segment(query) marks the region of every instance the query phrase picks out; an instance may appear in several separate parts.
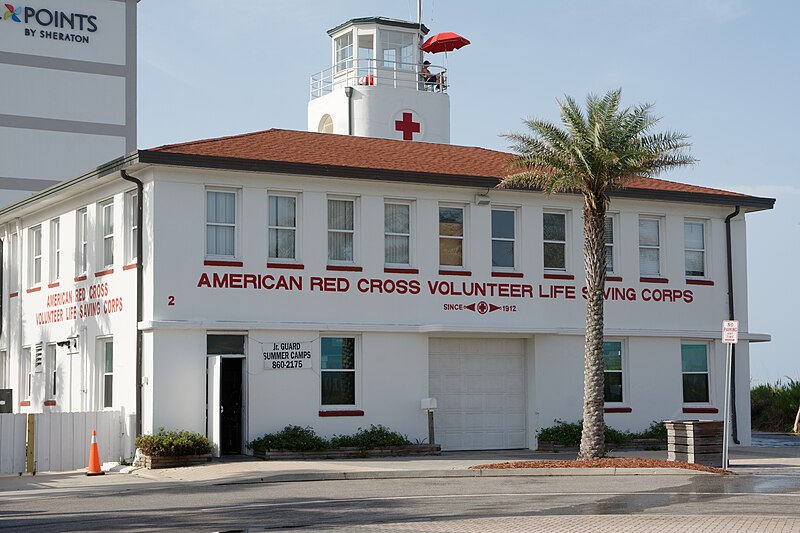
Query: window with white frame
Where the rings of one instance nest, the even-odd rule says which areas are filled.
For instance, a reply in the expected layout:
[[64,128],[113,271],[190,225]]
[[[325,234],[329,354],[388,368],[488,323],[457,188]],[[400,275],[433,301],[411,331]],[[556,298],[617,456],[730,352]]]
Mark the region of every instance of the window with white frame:
[[49,234],[50,246],[49,271],[49,278],[51,283],[57,281],[60,277],[61,255],[60,218],[56,218],[50,221],[50,230]]
[[458,206],[439,205],[439,264],[443,267],[464,267],[464,207]]
[[9,378],[10,364],[7,350],[0,350],[0,389],[10,388]]
[[297,260],[297,195],[281,194],[276,193],[268,195],[268,257],[272,260]]
[[33,376],[31,356],[31,347],[23,347],[21,355],[20,367],[22,382],[21,390],[23,391],[25,399],[30,399],[32,394],[32,386]]
[[681,362],[683,393],[683,403],[710,403],[709,376],[708,347],[707,343],[681,343]]
[[334,42],[335,57],[334,70],[337,73],[353,67],[353,37],[352,32],[349,32],[336,38]]
[[516,242],[516,230],[515,232],[516,212],[512,209],[502,209],[498,208],[491,211],[491,227],[492,249],[491,254],[492,268],[503,269],[514,269],[515,265]]
[[52,399],[56,398],[58,382],[57,381],[57,361],[56,357],[57,353],[57,348],[56,344],[47,344],[46,349],[46,357],[45,372],[47,373],[46,388],[46,397]]
[[567,267],[566,263],[567,257],[567,226],[566,213],[560,212],[543,212],[543,250],[544,266],[545,270],[551,270],[566,271]]
[[385,259],[385,265],[400,265],[407,266],[411,264],[410,252],[411,248],[411,206],[410,202],[391,201],[387,200],[384,204],[384,225]]
[[653,217],[639,217],[639,246],[640,274],[643,276],[657,276],[661,274],[661,219]]
[[104,338],[99,341],[100,369],[102,369],[101,386],[102,408],[109,408],[113,406],[114,361],[113,338]]
[[125,249],[126,258],[125,259],[126,264],[130,264],[136,262],[138,258],[138,214],[139,198],[137,190],[128,192],[125,196],[125,223],[127,231],[123,230],[126,236]]
[[112,267],[114,263],[114,205],[113,200],[107,200],[99,205],[99,215],[101,235],[102,266],[105,268]]
[[604,401],[607,403],[620,403],[624,401],[623,388],[624,377],[623,374],[623,345],[621,341],[605,341],[603,346],[604,348]]
[[32,286],[36,286],[40,284],[42,280],[42,230],[41,225],[37,225],[37,226],[30,228],[28,233],[30,250],[29,257],[30,272],[29,285]]
[[321,351],[321,367],[320,371],[321,383],[321,405],[347,405],[351,406],[356,404],[356,339],[352,337],[322,337],[320,341]]
[[9,242],[9,267],[8,271],[9,275],[9,292],[13,294],[19,291],[20,282],[19,277],[20,270],[19,251],[19,242],[18,233],[15,232],[10,235]]
[[86,274],[88,266],[88,212],[86,208],[81,208],[76,213],[76,275]]
[[355,262],[355,214],[356,204],[355,199],[335,198],[329,198],[327,204],[328,236],[328,260],[332,262]]
[[416,61],[414,56],[416,49],[414,45],[415,35],[411,33],[381,30],[380,35],[380,44],[382,52],[383,62],[382,66],[393,69],[408,70],[414,70]]
[[615,225],[614,220],[614,215],[605,217],[604,241],[605,245],[606,269],[606,273],[613,273],[615,270],[614,255],[614,229]]
[[700,220],[686,220],[684,224],[685,273],[686,277],[693,277],[702,278],[706,276],[705,253],[705,222]]
[[210,257],[217,257],[234,258],[236,254],[236,223],[237,195],[236,191],[212,190],[206,190],[206,255]]

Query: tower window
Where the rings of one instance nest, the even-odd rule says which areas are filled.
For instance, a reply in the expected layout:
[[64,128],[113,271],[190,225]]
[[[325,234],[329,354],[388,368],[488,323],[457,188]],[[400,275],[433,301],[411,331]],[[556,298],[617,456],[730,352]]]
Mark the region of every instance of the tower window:
[[318,129],[319,133],[334,133],[333,125],[333,121],[330,115],[326,114],[321,118]]

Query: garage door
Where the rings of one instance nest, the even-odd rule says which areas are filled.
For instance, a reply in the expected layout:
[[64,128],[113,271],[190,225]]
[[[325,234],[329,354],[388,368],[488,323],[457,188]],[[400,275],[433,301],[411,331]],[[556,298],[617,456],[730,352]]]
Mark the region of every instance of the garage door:
[[435,438],[444,450],[512,449],[527,447],[526,430],[524,341],[520,339],[429,339],[429,394],[438,401],[438,408],[435,412]]

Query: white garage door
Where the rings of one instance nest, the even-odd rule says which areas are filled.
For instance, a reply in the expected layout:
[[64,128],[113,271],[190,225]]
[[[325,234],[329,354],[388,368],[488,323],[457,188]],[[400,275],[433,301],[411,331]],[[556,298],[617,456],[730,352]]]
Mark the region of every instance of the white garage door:
[[446,450],[511,449],[527,447],[526,430],[524,341],[520,339],[429,339],[429,394],[438,401],[438,408],[435,412],[435,440]]

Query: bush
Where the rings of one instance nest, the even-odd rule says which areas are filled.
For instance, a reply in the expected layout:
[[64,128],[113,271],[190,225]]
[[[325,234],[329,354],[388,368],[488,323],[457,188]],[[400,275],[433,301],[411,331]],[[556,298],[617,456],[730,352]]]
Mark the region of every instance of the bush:
[[247,444],[248,448],[262,450],[318,451],[327,449],[330,445],[324,438],[317,436],[313,429],[310,427],[303,428],[295,425],[288,425],[280,432],[271,434],[267,434]]
[[284,451],[323,451],[331,448],[352,447],[362,450],[369,450],[377,447],[398,446],[411,444],[407,437],[380,425],[372,425],[367,430],[359,428],[357,433],[353,435],[336,435],[329,440],[317,436],[311,427],[289,426],[277,433],[267,434],[246,444],[249,449],[271,451],[279,450]]
[[[557,425],[546,428],[541,428],[537,434],[539,441],[551,441],[564,446],[576,446],[580,444],[582,428],[582,421],[571,423],[556,419],[554,421]],[[654,421],[647,430],[637,433],[626,431],[620,431],[608,426],[605,427],[605,443],[620,444],[628,442],[634,439],[658,439],[666,441],[666,428],[663,422],[658,422]]]
[[370,429],[359,428],[356,434],[348,436],[346,435],[339,436],[335,435],[330,441],[331,447],[354,447],[363,450],[367,450],[380,447],[397,446],[402,446],[412,444],[406,436],[392,431],[381,425],[370,425]]
[[800,382],[787,377],[788,381],[785,385],[780,380],[773,384],[764,384],[755,386],[751,390],[751,425],[754,430],[777,432],[786,432],[791,431],[800,401]]
[[136,438],[136,447],[140,449],[145,455],[154,456],[182,456],[207,454],[211,452],[211,444],[207,438],[197,433],[186,431],[173,431],[167,432],[162,427],[156,435],[141,435]]

